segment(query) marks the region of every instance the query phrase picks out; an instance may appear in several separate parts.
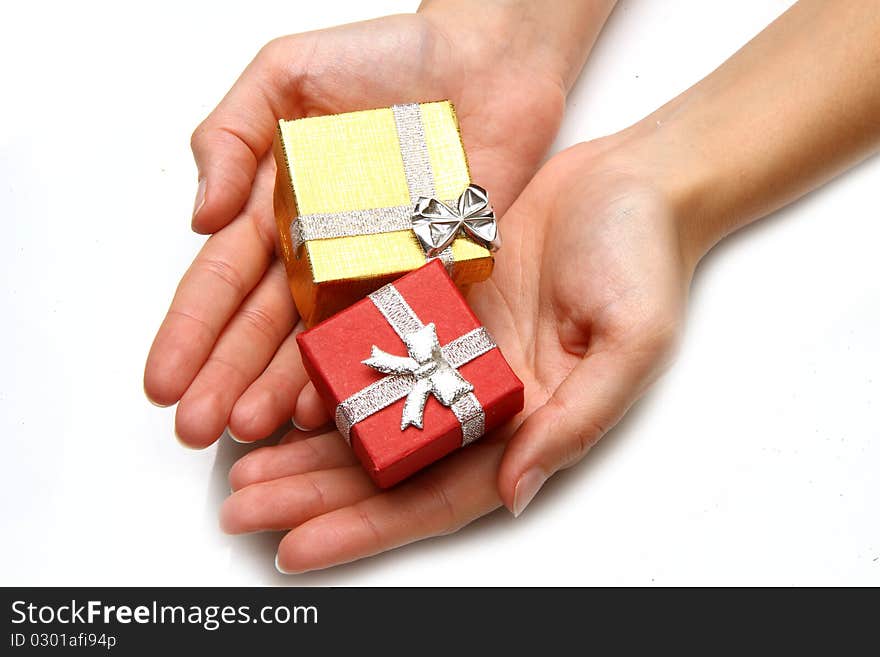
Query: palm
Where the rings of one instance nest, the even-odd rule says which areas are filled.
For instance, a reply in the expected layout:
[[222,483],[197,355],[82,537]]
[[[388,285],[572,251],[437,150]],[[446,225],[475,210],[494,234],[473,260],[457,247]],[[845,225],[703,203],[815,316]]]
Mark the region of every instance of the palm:
[[677,252],[677,240],[666,206],[647,184],[617,172],[598,144],[582,144],[555,157],[535,178],[511,212],[503,220],[505,247],[490,282],[470,301],[495,336],[528,388],[526,416],[545,403],[577,364],[598,354],[618,356],[637,348],[665,354],[676,331],[686,291],[686,269]]
[[[306,80],[296,79],[298,95],[304,99],[287,113],[303,115],[329,114],[406,102],[451,99],[456,107],[472,169],[484,187],[495,190],[494,203],[506,209],[530,177],[557,132],[565,95],[559,82],[508,55],[503,67],[474,51],[486,46],[466,32],[445,31],[423,15],[410,13],[294,37],[297,49],[311,52]],[[272,46],[281,58],[292,56],[292,43],[283,39]]]
[[[226,157],[223,184],[208,189],[209,211],[200,221],[210,230],[223,223],[223,210],[237,211],[235,192],[246,180],[245,205],[237,217],[211,237],[185,276],[151,350],[145,374],[145,388],[151,399],[163,405],[179,401],[175,427],[182,442],[202,448],[216,440],[227,426],[244,440],[262,439],[291,417],[307,381],[291,334],[298,320],[278,258],[272,204],[273,163],[266,154],[276,118],[334,113],[397,103],[447,98],[455,102],[474,179],[493,192],[493,204],[503,213],[529,179],[555,134],[562,112],[565,92],[560,82],[509,55],[504,65],[475,51],[487,45],[464,31],[450,36],[422,15],[403,15],[275,40],[263,49],[218,109],[194,134],[194,150],[209,153],[201,159],[219,158],[227,147],[238,159]],[[242,172],[256,156],[261,156],[253,186]],[[306,416],[317,414],[316,399],[307,393],[301,402]],[[239,88],[246,83],[255,87],[246,93]],[[233,110],[248,117],[231,116]]]
[[528,452],[536,428],[550,431],[598,400],[595,412],[581,418],[580,441],[561,458],[564,463],[573,462],[618,419],[665,360],[676,333],[689,274],[680,257],[668,210],[645,182],[622,175],[597,145],[585,144],[557,156],[541,170],[503,220],[504,245],[491,280],[475,289],[470,302],[526,385],[526,407],[522,414],[499,432],[450,457],[388,492],[376,491],[336,433],[281,444],[252,452],[234,466],[230,480],[237,491],[224,505],[222,516],[225,528],[233,532],[293,528],[279,548],[280,563],[288,569],[306,570],[363,557],[407,542],[455,529],[500,506],[499,486],[511,461]]

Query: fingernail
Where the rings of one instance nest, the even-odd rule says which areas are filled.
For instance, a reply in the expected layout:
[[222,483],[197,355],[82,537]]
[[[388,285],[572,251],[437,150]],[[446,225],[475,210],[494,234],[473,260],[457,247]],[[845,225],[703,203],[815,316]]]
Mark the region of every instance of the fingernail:
[[227,426],[226,431],[231,440],[239,444],[249,444],[248,442],[240,439],[235,435],[229,427],[228,428]]
[[177,431],[176,426],[174,430],[174,435],[177,441],[180,445],[188,450],[193,451],[201,451],[203,448],[191,445],[187,443],[182,439]]
[[146,396],[147,399],[150,404],[158,408],[167,408],[171,405],[169,404],[162,404],[155,401],[148,396]]
[[193,211],[193,217],[194,219],[205,203],[206,193],[206,178],[199,178],[198,185]]
[[300,431],[305,432],[311,431],[311,429],[306,428],[300,425],[297,421],[295,417],[291,417],[291,422],[296,429]]
[[283,575],[290,575],[295,573],[288,571],[284,571],[286,570],[282,569],[279,563],[279,556],[276,552],[275,563],[275,567],[277,571]]
[[173,404],[162,404],[155,401],[151,398],[144,387],[144,395],[150,404],[156,407],[161,408],[167,408]]
[[514,494],[513,513],[514,517],[518,517],[524,510],[536,495],[546,481],[547,477],[540,467],[533,467],[520,477],[516,485]]

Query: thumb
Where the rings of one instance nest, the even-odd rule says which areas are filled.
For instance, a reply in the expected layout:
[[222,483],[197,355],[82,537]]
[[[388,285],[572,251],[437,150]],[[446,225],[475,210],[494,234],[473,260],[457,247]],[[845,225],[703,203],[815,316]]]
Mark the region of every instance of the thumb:
[[294,115],[300,67],[295,55],[299,47],[295,42],[298,37],[283,37],[264,46],[216,108],[195,130],[191,139],[191,146],[198,170],[198,186],[193,210],[192,227],[198,233],[213,233],[226,225],[240,212],[250,195],[258,163],[272,144],[278,117]]
[[610,350],[587,354],[566,377],[545,404],[530,415],[514,434],[505,449],[498,475],[499,491],[505,506],[518,517],[550,476],[559,470],[578,462],[609,429],[614,426],[647,386],[658,367],[660,353],[653,350],[626,353]]

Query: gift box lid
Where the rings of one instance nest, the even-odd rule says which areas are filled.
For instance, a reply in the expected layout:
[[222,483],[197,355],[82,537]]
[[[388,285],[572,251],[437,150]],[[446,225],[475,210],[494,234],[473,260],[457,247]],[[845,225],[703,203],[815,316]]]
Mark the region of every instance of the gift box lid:
[[[449,101],[441,101],[279,121],[275,146],[277,173],[275,196],[275,210],[285,263],[300,314],[310,319],[322,287],[331,287],[343,282],[375,280],[382,284],[424,264],[426,255],[411,229],[303,240],[304,235],[296,221],[298,216],[323,225],[339,225],[339,218],[376,209],[399,217],[410,209],[419,196],[455,200],[470,183],[470,175],[454,108]],[[489,249],[461,235],[451,244],[451,254],[456,264],[455,283],[462,285],[484,280],[491,274],[493,259]]]
[[[371,300],[365,299],[296,337],[304,363],[318,392],[332,416],[338,404],[384,376],[364,364],[374,345],[393,355],[407,356],[407,349],[402,340]],[[352,446],[371,476],[382,486],[390,485],[462,445],[462,428],[453,412],[431,395],[424,409],[423,429],[409,427],[401,431],[400,424],[405,399],[400,399],[354,425],[351,431]],[[434,261],[394,282],[394,286],[423,324],[434,323],[440,345],[445,345],[480,327],[481,323],[473,313],[439,261]],[[473,387],[485,415],[485,430],[489,431],[521,410],[523,402],[523,386],[496,347],[458,367],[458,371]]]

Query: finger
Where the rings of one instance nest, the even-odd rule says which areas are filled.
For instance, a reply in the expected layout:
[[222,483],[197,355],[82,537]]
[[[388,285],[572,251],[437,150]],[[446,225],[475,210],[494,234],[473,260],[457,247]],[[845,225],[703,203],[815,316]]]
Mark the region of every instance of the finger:
[[280,261],[275,261],[260,283],[246,300],[224,330],[207,360],[178,404],[176,416],[176,432],[181,441],[190,446],[205,447],[218,439],[228,424],[233,405],[245,390],[262,372],[285,337],[293,328],[296,315],[287,284],[284,268]]
[[357,461],[352,450],[336,431],[301,440],[257,449],[245,455],[232,466],[229,476],[230,487],[235,491],[259,483],[310,472],[332,469],[356,464]]
[[209,238],[179,284],[169,310],[154,340],[145,366],[144,389],[150,401],[165,406],[177,402],[189,386],[207,358],[223,328],[255,285],[259,282],[274,254],[274,239],[271,200],[273,177],[272,162],[267,160],[261,167],[255,187],[257,193],[241,215],[225,229]]
[[398,487],[307,521],[286,535],[280,544],[276,564],[281,572],[292,573],[329,567],[375,554],[421,539],[454,531],[498,507],[500,503],[496,483],[496,474],[503,446],[495,444],[476,444],[456,454]]
[[281,445],[295,442],[306,439],[326,433],[326,429],[322,429],[310,431],[305,431],[295,427],[291,430],[280,439],[277,444]]
[[222,504],[220,516],[221,527],[225,532],[234,534],[257,531],[289,529],[317,516],[360,501],[376,493],[377,489],[359,465],[351,466],[290,476],[252,485],[235,492]]
[[286,337],[264,372],[251,384],[234,405],[229,422],[229,429],[237,439],[243,442],[251,442],[265,438],[293,416],[297,400],[303,388],[308,382],[308,376],[303,367],[295,337],[302,329],[302,325],[298,324],[294,331]]
[[215,232],[227,224],[239,211],[249,197],[258,162],[269,151],[278,118],[295,116],[302,66],[296,55],[309,49],[301,43],[307,37],[303,35],[282,38],[269,43],[261,50],[215,109],[195,130],[190,141],[198,171],[199,180],[192,222],[193,229],[202,233]]
[[313,384],[309,381],[302,390],[297,400],[293,418],[295,425],[302,430],[307,431],[313,430],[328,424],[330,417]]
[[498,474],[498,487],[505,504],[515,517],[520,514],[552,474],[579,461],[587,452],[621,417],[647,386],[661,359],[659,350],[650,348],[626,353],[612,350],[591,353],[578,363],[545,404],[529,416],[508,442]]

